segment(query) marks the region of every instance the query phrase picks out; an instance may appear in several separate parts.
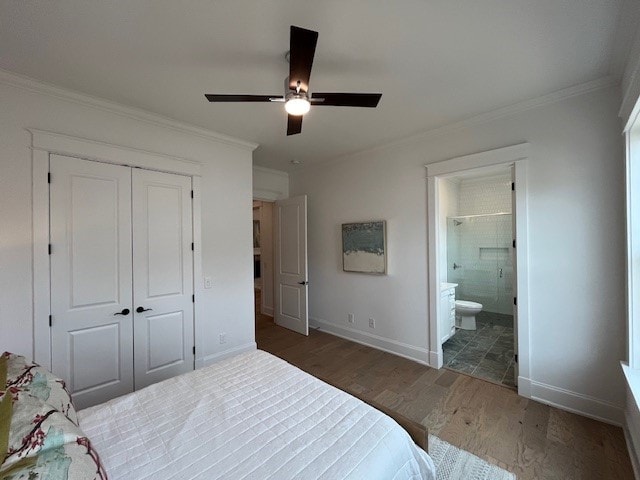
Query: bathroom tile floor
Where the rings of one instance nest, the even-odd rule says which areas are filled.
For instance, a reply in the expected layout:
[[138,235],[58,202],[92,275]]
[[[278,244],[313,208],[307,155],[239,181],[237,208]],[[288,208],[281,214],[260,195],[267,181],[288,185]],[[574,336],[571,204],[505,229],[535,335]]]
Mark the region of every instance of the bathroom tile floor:
[[453,370],[502,384],[509,387],[514,388],[514,336],[512,327],[497,324],[489,318],[485,319],[476,318],[477,327],[475,331],[458,329],[455,335],[443,344],[444,366]]

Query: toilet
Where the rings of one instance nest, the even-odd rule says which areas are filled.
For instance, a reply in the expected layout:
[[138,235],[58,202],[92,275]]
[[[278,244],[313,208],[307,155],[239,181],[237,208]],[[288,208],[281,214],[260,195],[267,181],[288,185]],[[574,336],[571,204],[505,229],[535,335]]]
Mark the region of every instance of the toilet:
[[456,327],[466,330],[476,330],[476,320],[475,316],[482,311],[483,305],[479,303],[470,301],[460,300],[455,300],[456,323]]

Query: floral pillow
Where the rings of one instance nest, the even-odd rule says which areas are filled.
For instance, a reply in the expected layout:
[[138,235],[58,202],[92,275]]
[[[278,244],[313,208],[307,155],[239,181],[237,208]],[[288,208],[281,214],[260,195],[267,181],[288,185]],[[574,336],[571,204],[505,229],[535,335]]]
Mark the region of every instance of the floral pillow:
[[[5,390],[0,392],[0,405],[13,404],[12,413],[9,409],[10,425],[6,454],[0,455],[0,480],[107,480],[107,476],[97,454],[93,449],[89,440],[79,428],[72,404],[61,380],[37,365],[25,363],[24,358],[9,354],[3,354],[8,360],[8,370]],[[57,409],[57,405],[63,406],[61,410]]]
[[74,424],[78,425],[78,418],[69,393],[63,380],[57,377],[47,370],[35,363],[28,363],[24,357],[6,352],[1,357],[6,358],[7,366],[6,388],[15,392],[18,388],[21,391],[25,391],[47,403],[67,416]]

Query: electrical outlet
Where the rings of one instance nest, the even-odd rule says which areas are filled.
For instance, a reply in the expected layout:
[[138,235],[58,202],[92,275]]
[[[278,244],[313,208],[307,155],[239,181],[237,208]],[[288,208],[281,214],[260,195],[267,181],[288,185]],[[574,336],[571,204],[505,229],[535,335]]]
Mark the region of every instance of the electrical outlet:
[[219,340],[220,344],[225,344],[226,342],[226,333],[221,333],[219,336]]
[[353,313],[349,313],[348,316],[348,322],[352,324],[353,324],[355,320],[354,319],[354,315]]
[[375,319],[373,318],[369,318],[369,327],[371,328],[375,328]]
[[210,276],[205,276],[204,279],[204,288],[207,289],[211,289],[212,287],[212,277]]

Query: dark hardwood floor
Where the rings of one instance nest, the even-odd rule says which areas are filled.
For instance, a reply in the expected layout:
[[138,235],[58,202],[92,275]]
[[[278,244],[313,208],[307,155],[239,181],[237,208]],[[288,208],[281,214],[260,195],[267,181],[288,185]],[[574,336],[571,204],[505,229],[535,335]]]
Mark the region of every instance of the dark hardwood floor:
[[326,378],[340,386],[352,389],[426,426],[431,434],[515,473],[518,479],[634,479],[622,429],[525,399],[510,389],[448,370],[436,370],[399,357],[318,331],[313,331],[306,337],[275,325],[270,317],[256,315],[256,340],[259,348],[273,354],[314,375]]

